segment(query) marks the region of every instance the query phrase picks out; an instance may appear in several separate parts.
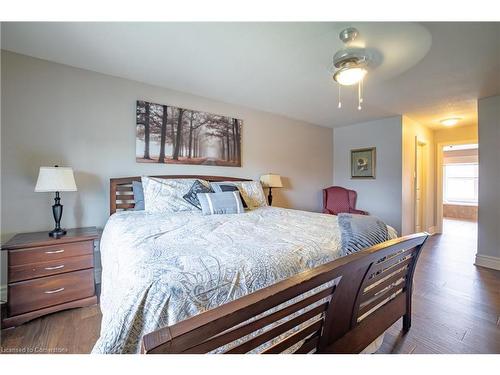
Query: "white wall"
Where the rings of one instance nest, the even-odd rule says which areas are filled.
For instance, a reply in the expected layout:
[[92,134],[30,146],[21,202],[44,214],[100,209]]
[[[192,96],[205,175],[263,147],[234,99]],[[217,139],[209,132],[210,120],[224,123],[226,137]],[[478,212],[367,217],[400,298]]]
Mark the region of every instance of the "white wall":
[[[74,167],[78,193],[62,193],[62,201],[64,205],[63,226],[103,226],[109,214],[109,178],[113,177],[155,174],[198,174],[246,177],[257,179],[261,173],[274,172],[283,175],[285,188],[274,191],[274,205],[308,210],[321,211],[321,192],[324,187],[331,185],[333,168],[332,129],[313,125],[283,117],[187,94],[2,51],[1,71],[2,75],[1,154],[2,189],[1,193],[2,213],[1,233],[3,242],[16,232],[52,229],[53,223],[50,207],[54,198],[49,194],[33,192],[39,167],[56,164]],[[137,98],[145,100],[236,117],[244,120],[242,139],[242,168],[151,164],[138,164],[135,160],[135,107]]]
[[[400,233],[402,212],[401,202],[402,198],[402,117],[398,116],[334,129],[334,184],[358,191],[358,198],[357,207],[379,217],[388,224],[392,226]],[[350,150],[364,147],[376,147],[376,179],[351,179],[350,170]]]
[[500,96],[496,96],[478,100],[479,147],[479,195],[478,240],[478,253],[476,257],[476,264],[500,270]]

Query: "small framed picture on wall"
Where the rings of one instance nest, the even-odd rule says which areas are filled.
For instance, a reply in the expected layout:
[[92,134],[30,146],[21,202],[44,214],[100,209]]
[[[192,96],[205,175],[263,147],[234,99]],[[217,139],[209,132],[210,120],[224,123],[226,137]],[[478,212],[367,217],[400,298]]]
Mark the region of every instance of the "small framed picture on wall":
[[375,146],[370,148],[357,149],[351,150],[351,179],[375,179],[376,161],[376,150]]

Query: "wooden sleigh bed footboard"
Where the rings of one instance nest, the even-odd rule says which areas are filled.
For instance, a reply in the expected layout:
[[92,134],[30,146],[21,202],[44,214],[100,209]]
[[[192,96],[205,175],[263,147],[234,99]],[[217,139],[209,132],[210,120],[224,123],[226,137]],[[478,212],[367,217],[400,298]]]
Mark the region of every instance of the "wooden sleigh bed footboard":
[[410,329],[413,273],[422,247],[428,236],[426,232],[391,240],[306,271],[248,295],[170,326],[159,329],[144,336],[142,340],[142,353],[206,353],[210,352],[245,353],[255,350],[264,353],[279,353],[283,352],[304,353],[359,353],[398,320],[403,317],[402,328],[405,333]]

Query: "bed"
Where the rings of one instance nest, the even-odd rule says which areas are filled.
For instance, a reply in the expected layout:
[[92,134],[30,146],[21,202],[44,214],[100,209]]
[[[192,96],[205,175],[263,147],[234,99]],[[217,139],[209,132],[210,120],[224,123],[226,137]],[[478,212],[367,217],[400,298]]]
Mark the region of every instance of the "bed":
[[[132,181],[140,181],[140,177],[110,179],[110,217],[101,238],[102,276],[101,308],[103,315],[100,337],[94,347],[93,353],[310,353],[360,353],[402,316],[405,332],[411,326],[411,291],[413,271],[427,234],[419,234],[391,240],[347,256],[340,256],[338,223],[335,216],[281,208],[263,207],[238,215],[220,215],[206,216],[190,211],[166,215],[133,210]],[[213,176],[156,176],[162,178],[198,178],[210,181],[234,181],[242,179]]]

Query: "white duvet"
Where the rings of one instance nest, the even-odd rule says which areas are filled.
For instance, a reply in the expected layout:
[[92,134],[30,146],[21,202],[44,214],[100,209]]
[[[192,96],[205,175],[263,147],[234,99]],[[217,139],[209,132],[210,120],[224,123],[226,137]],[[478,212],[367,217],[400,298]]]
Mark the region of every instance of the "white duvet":
[[[101,307],[103,316],[100,337],[93,348],[93,353],[134,353],[140,351],[140,340],[143,335],[164,326],[170,325],[243,296],[303,271],[340,257],[340,235],[336,216],[272,207],[263,207],[241,214],[204,216],[197,212],[189,211],[170,214],[150,213],[143,211],[120,212],[112,215],[105,226],[101,241],[102,276]],[[397,236],[393,229],[389,228],[390,238]]]

